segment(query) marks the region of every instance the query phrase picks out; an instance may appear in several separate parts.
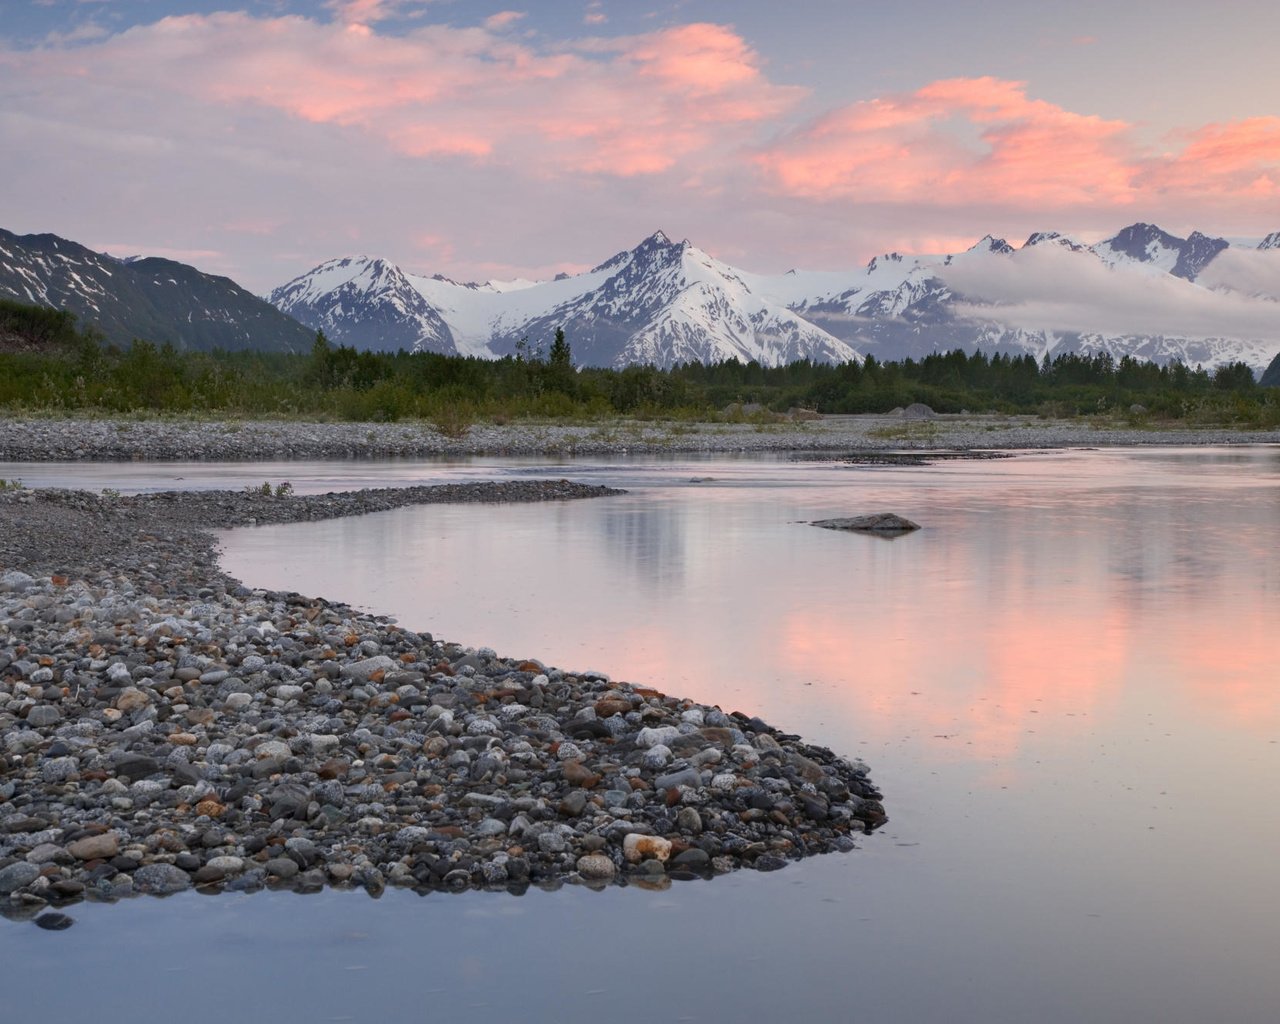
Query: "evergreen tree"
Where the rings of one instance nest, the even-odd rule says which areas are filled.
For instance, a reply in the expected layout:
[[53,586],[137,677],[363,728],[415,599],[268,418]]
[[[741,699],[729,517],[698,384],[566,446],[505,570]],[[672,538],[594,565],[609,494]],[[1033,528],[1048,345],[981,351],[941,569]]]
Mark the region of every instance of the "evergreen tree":
[[566,339],[563,328],[557,328],[549,354],[549,363],[552,368],[563,368],[572,370],[573,366],[572,355],[570,346]]

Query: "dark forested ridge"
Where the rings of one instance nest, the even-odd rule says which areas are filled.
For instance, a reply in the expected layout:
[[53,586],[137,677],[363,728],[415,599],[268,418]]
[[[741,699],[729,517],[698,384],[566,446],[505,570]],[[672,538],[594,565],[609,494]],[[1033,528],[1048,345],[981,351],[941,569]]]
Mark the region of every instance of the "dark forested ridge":
[[0,301],[0,334],[29,340],[0,353],[0,406],[11,410],[185,413],[314,417],[378,421],[420,418],[459,425],[480,418],[638,416],[715,417],[728,408],[759,407],[762,416],[799,407],[826,413],[882,413],[920,401],[941,413],[998,411],[1063,416],[1108,414],[1140,421],[1210,422],[1272,427],[1280,425],[1280,389],[1259,386],[1246,363],[1227,364],[1211,372],[1177,363],[1161,366],[1126,357],[1069,353],[1048,359],[957,351],[901,361],[830,364],[801,361],[777,368],[733,361],[672,367],[574,368],[572,340],[559,331],[542,346],[521,343],[515,355],[495,360],[429,353],[375,353],[331,344],[321,333],[313,336],[306,352],[293,354],[246,351],[183,352],[171,344],[137,340],[126,346],[106,342],[95,331],[79,332],[69,314]]
[[194,350],[257,348],[272,351],[306,351],[314,332],[225,277],[205,274],[186,264],[159,258],[120,261],[53,234],[19,236],[0,228],[0,297],[69,312],[99,331],[106,340],[125,346],[137,338]]
[[1280,354],[1277,355],[1266,368],[1259,381],[1259,384],[1266,387],[1280,387]]

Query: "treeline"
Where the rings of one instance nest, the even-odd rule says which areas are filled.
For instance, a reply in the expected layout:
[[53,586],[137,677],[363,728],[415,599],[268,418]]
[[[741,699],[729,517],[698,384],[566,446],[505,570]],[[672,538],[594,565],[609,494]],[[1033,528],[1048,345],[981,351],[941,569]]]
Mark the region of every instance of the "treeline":
[[9,343],[4,347],[15,347],[41,349],[74,344],[81,340],[83,334],[77,329],[75,315],[67,311],[27,304],[0,297],[0,336]]
[[1039,361],[1028,355],[951,352],[895,362],[821,364],[802,361],[775,368],[733,361],[681,365],[667,371],[644,365],[616,369],[574,368],[570,340],[560,331],[545,350],[522,344],[516,355],[495,360],[434,354],[372,353],[332,344],[320,333],[309,353],[185,352],[139,340],[126,348],[103,344],[93,333],[76,331],[68,314],[47,310],[28,312],[0,303],[0,324],[44,338],[39,350],[0,353],[0,407],[13,411],[193,414],[318,417],[360,421],[429,420],[444,430],[460,430],[473,421],[534,417],[588,418],[622,414],[643,417],[766,417],[798,407],[825,413],[885,412],[920,401],[943,413],[998,411],[1063,416],[1115,414],[1131,418],[1280,426],[1280,390],[1258,386],[1247,364],[1233,363],[1210,372],[1176,363],[1160,366],[1130,358],[1068,353]]

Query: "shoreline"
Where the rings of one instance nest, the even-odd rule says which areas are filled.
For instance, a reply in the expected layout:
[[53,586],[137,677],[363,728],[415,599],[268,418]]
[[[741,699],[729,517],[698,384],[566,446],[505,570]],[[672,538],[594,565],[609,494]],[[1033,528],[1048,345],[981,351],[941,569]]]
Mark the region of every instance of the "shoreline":
[[1280,431],[1243,431],[1221,427],[1144,429],[1108,421],[1044,420],[1031,416],[941,414],[925,419],[869,414],[765,423],[692,423],[680,421],[612,420],[600,423],[562,423],[476,424],[459,437],[446,436],[426,422],[366,423],[249,420],[0,418],[0,462],[97,461],[245,461],[544,455],[588,455],[771,452],[775,453],[944,450],[959,451],[1001,451],[1085,447],[1278,444]]
[[244,587],[220,569],[209,530],[261,522],[303,521],[431,502],[554,501],[607,497],[611,489],[559,481],[522,481],[290,496],[211,491],[118,496],[63,490],[0,490],[0,915],[64,928],[71,920],[51,909],[86,900],[190,890],[224,890],[412,887],[421,891],[623,883],[665,888],[673,879],[707,877],[745,867],[771,871],[803,856],[855,848],[853,839],[887,820],[867,768],[739,712],[726,712],[639,686],[450,644],[329,600]]

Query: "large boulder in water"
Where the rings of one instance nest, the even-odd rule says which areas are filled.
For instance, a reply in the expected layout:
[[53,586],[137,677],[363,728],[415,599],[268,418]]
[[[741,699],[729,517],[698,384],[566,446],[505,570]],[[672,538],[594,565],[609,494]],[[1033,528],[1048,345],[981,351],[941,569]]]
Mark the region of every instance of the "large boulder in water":
[[895,513],[876,513],[861,516],[814,521],[812,525],[828,529],[857,532],[865,532],[883,536],[897,536],[920,529],[920,525]]

